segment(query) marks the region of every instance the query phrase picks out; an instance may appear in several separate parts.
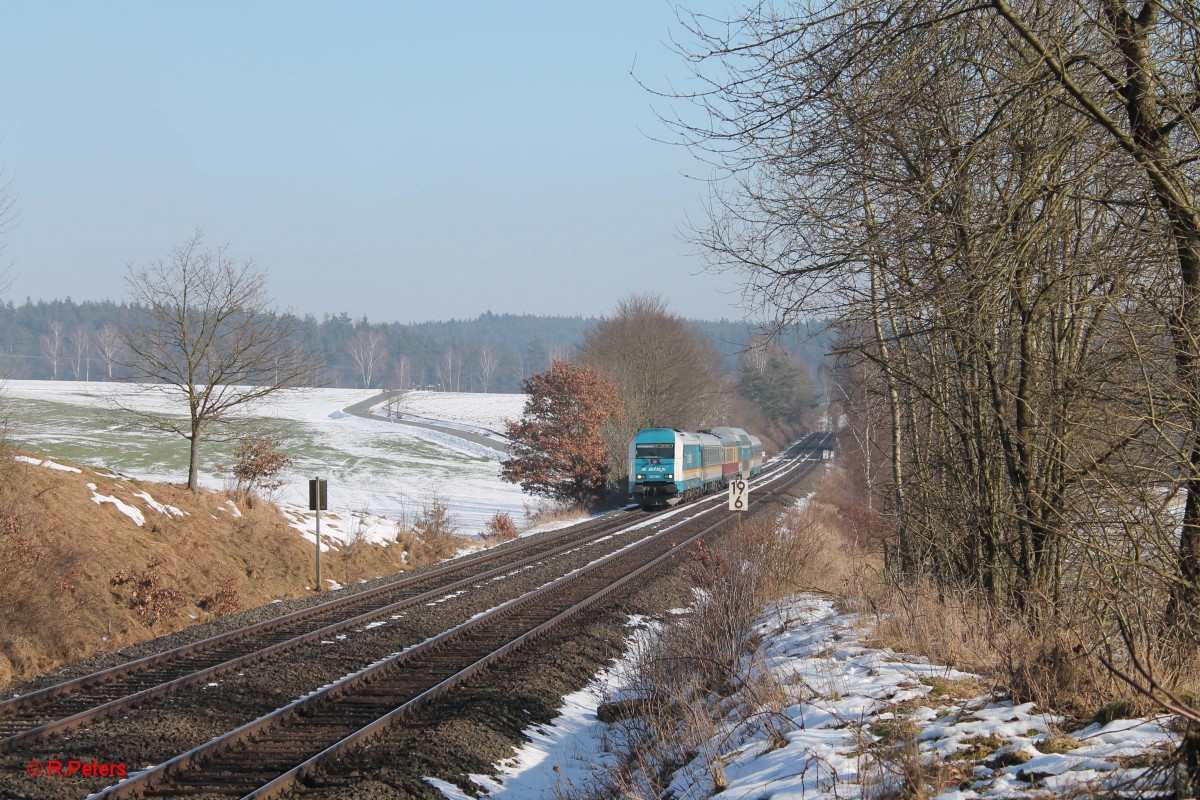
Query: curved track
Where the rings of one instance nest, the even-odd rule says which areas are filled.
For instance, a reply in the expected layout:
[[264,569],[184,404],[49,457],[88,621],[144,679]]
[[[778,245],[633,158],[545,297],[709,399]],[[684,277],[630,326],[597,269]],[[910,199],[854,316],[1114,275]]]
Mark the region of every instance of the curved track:
[[0,752],[8,752],[33,739],[60,732],[202,682],[249,664],[393,614],[404,608],[523,567],[611,533],[625,524],[624,514],[614,514],[541,536],[503,546],[371,589],[228,632],[0,702]]
[[[383,659],[316,692],[106,790],[98,797],[269,797],[283,791],[358,743],[374,736],[411,713],[414,709],[465,681],[492,662],[622,588],[626,584],[681,552],[688,545],[717,530],[734,517],[711,498],[699,504],[711,506],[652,534],[411,647]],[[815,462],[796,460],[755,481],[759,498],[787,488],[810,471]]]

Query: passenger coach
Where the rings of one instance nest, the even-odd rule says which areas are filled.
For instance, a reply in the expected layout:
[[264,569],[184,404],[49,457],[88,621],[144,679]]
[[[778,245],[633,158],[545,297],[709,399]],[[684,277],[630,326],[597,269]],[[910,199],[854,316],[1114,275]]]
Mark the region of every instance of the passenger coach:
[[720,427],[707,431],[692,432],[669,428],[650,428],[639,431],[632,440],[629,449],[629,481],[631,501],[640,503],[645,508],[664,507],[723,488],[735,477],[748,478],[761,472],[763,457],[761,441],[740,428]]

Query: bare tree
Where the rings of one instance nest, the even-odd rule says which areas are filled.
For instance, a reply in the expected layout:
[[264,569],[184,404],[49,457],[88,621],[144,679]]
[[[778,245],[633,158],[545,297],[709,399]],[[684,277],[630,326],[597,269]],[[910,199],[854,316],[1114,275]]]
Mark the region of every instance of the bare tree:
[[360,329],[350,346],[351,355],[359,368],[362,382],[362,388],[370,388],[373,383],[375,373],[383,367],[386,361],[387,353],[384,344],[384,338],[381,333],[364,329]]
[[1181,0],[990,0],[933,4],[907,0],[834,0],[827,4],[761,3],[728,22],[681,12],[697,43],[686,52],[704,89],[690,96],[702,113],[667,120],[700,157],[720,167],[710,224],[695,235],[715,266],[741,272],[749,302],[774,311],[777,323],[821,311],[838,317],[847,409],[863,446],[877,510],[894,524],[890,578],[904,582],[916,574],[976,592],[1030,624],[1079,634],[1079,650],[1100,650],[1118,675],[1175,711],[1180,684],[1195,674],[1200,633],[1200,301],[1200,103],[1196,98],[1197,6]]
[[70,339],[73,346],[74,357],[72,361],[72,367],[75,380],[80,380],[81,376],[85,380],[90,380],[91,338],[90,330],[81,325],[74,329],[70,335]]
[[402,354],[396,359],[394,371],[395,376],[394,381],[395,388],[401,391],[405,391],[411,388],[412,384],[412,364],[411,357],[406,354]]
[[105,365],[108,381],[113,379],[113,367],[119,362],[121,350],[123,346],[123,339],[119,329],[111,323],[105,323],[96,335],[95,350]]
[[453,344],[446,344],[441,357],[437,363],[437,375],[443,391],[459,391],[462,371],[463,356]]
[[66,338],[65,329],[62,323],[56,320],[51,320],[49,324],[49,331],[47,335],[42,336],[40,341],[42,353],[50,362],[52,369],[53,380],[57,380],[59,362],[62,357]]
[[579,354],[583,362],[605,374],[616,386],[624,404],[624,419],[609,425],[604,434],[614,461],[611,467],[616,475],[626,465],[622,460],[630,439],[641,428],[660,426],[693,429],[709,427],[731,421],[722,417],[730,389],[714,347],[704,335],[667,310],[666,301],[660,296],[635,294],[621,301],[612,316],[605,318],[586,335]]
[[[1020,39],[1012,48],[1038,60],[1047,75],[1060,87],[1063,98],[1088,124],[1111,140],[1141,174],[1154,204],[1145,209],[1154,219],[1148,224],[1170,239],[1174,251],[1176,291],[1165,311],[1175,349],[1174,359],[1186,423],[1181,432],[1191,444],[1180,456],[1185,502],[1178,552],[1178,567],[1182,579],[1174,602],[1180,612],[1200,608],[1200,203],[1197,192],[1197,161],[1200,157],[1200,100],[1198,96],[1197,48],[1200,37],[1200,13],[1194,0],[1152,0],[1131,4],[1122,0],[1064,0],[1061,10],[1046,11],[1023,3],[994,0],[984,5],[1007,23]],[[1065,27],[1059,22],[1067,14],[1077,22]]]
[[190,446],[187,486],[191,490],[197,487],[200,445],[217,428],[228,425],[233,411],[283,390],[310,384],[318,368],[298,339],[296,317],[270,311],[265,291],[267,277],[248,260],[236,263],[224,246],[214,250],[203,249],[200,230],[186,242],[173,250],[167,260],[159,260],[139,270],[129,266],[126,282],[135,311],[135,324],[124,337],[126,351],[120,363],[127,368],[129,379],[148,383],[148,390],[159,391],[179,400],[187,419],[177,420],[134,411],[155,426],[185,438]]
[[494,348],[489,344],[484,343],[480,349],[478,358],[482,391],[486,394],[489,390],[491,379],[498,365],[498,360]]

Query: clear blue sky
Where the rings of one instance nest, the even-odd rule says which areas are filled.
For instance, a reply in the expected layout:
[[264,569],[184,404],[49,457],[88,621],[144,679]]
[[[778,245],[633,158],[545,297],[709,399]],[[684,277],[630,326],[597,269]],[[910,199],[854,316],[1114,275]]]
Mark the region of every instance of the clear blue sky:
[[630,291],[659,291],[684,317],[740,317],[731,277],[700,274],[702,263],[678,237],[688,218],[701,219],[706,186],[681,174],[701,169],[684,150],[650,140],[662,133],[654,100],[629,73],[660,86],[686,78],[686,68],[665,44],[678,25],[667,0],[591,2],[53,2],[6,3],[0,18],[0,161],[20,214],[2,257],[14,279],[4,298],[121,299],[126,268],[163,257],[195,229],[269,271],[271,293],[281,307],[398,322],[471,317],[483,312],[603,314]]

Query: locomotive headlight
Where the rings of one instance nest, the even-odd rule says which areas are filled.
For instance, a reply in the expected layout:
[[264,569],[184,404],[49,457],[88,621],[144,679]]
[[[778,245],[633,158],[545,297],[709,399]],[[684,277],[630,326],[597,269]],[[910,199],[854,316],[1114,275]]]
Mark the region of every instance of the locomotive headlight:
[[667,480],[672,480],[673,478],[673,473],[669,473],[665,476]]
[[636,477],[637,480],[642,480],[645,478],[644,474],[638,474]]

